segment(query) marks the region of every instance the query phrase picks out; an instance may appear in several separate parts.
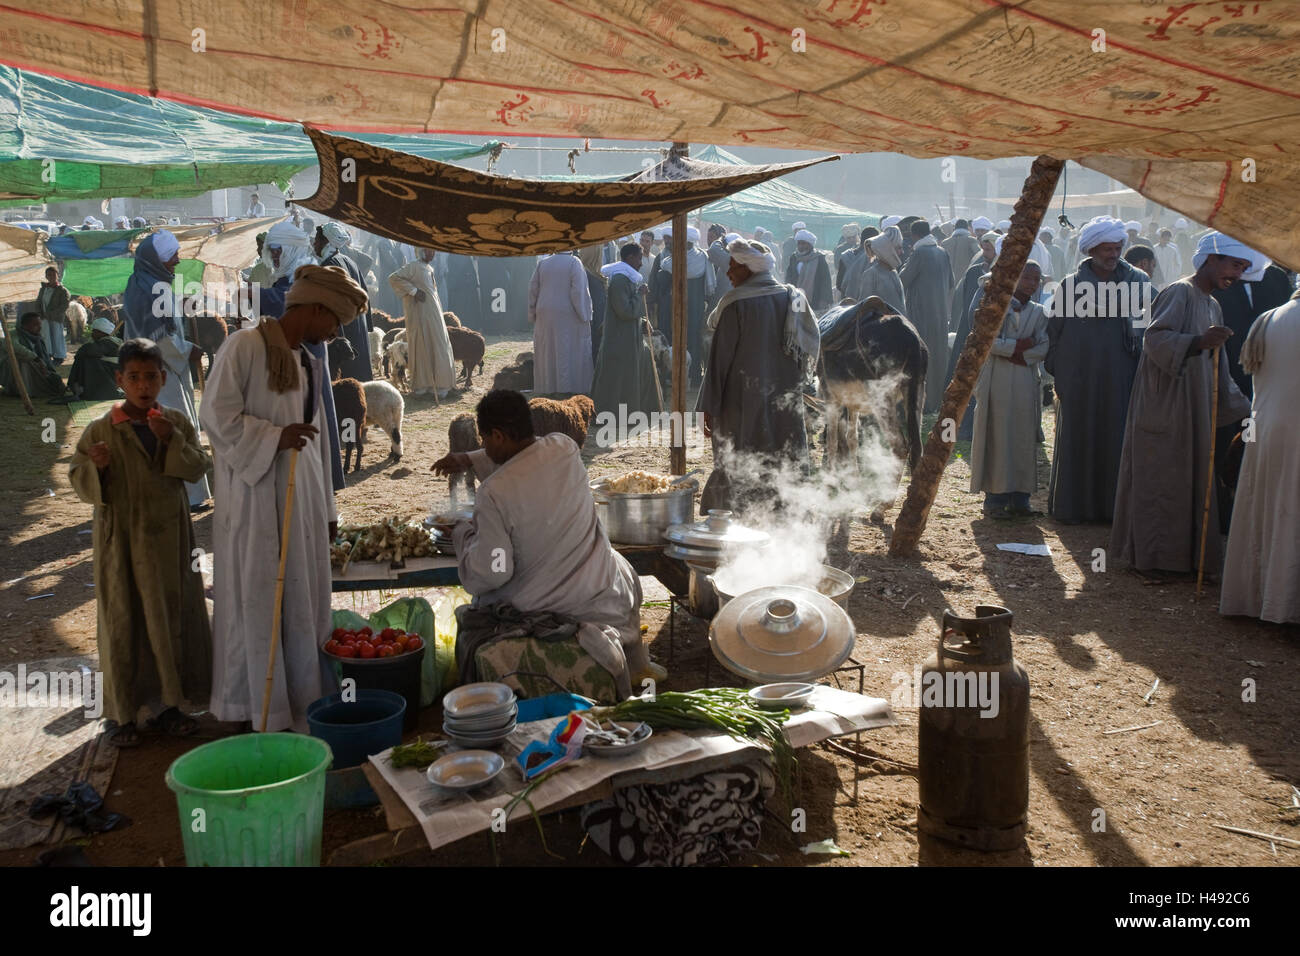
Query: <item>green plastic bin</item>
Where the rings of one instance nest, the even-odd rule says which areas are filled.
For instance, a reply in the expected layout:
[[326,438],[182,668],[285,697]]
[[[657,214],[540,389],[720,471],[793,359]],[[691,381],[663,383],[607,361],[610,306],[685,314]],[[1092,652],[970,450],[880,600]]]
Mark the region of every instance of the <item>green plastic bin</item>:
[[289,733],[242,734],[205,744],[176,759],[166,773],[166,784],[176,795],[187,864],[191,866],[319,866],[326,778],[333,757],[328,743],[313,737]]

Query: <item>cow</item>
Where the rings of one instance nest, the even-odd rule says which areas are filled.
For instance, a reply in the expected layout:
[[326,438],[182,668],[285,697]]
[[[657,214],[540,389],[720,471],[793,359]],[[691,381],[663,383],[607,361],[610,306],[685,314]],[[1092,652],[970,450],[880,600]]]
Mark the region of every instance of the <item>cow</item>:
[[[923,451],[921,425],[929,353],[917,329],[903,316],[892,314],[886,302],[873,296],[860,303],[832,308],[818,321],[823,340],[818,367],[821,394],[825,397],[827,433],[825,460],[828,467],[837,466],[846,454],[855,472],[859,466],[859,424],[874,425],[896,458],[915,470]],[[872,502],[872,520],[879,523],[892,500]]]

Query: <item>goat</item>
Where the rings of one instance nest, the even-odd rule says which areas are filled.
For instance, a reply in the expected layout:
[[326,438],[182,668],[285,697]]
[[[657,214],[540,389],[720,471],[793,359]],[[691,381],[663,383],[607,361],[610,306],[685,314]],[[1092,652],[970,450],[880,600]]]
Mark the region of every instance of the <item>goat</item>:
[[391,439],[390,458],[394,461],[400,460],[402,455],[401,427],[404,413],[404,402],[400,392],[388,382],[382,381],[364,382],[367,424],[374,424],[386,432]]
[[88,313],[80,297],[73,297],[65,311],[65,318],[70,340],[79,344],[83,339],[88,320]]
[[360,470],[365,430],[368,414],[367,398],[361,382],[353,378],[341,378],[334,381],[332,388],[339,432],[340,446],[344,452],[343,469],[344,473],[348,472],[352,454],[355,448],[356,458],[352,471]]
[[373,328],[368,331],[368,341],[371,364],[372,377],[377,378],[382,377],[384,371],[383,364],[383,332],[378,329]]
[[389,378],[400,385],[405,383],[408,360],[407,344],[405,340],[400,340],[387,347],[384,353],[384,360],[389,370]]
[[448,326],[447,331],[452,348],[453,360],[461,362],[465,389],[472,387],[472,377],[474,366],[482,374],[484,366],[485,341],[483,335],[476,331],[457,326]]
[[341,366],[344,362],[353,360],[357,357],[354,348],[345,336],[339,335],[327,344],[327,353],[329,366],[333,380],[337,381],[342,377]]

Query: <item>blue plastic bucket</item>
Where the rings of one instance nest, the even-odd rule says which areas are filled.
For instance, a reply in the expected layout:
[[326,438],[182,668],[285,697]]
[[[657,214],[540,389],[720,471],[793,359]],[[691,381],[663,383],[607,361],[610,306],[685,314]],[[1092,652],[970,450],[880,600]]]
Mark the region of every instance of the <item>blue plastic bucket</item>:
[[393,691],[376,689],[358,689],[353,700],[345,701],[339,692],[314,701],[308,708],[306,713],[311,735],[328,743],[334,755],[334,770],[359,765],[369,756],[401,743],[403,719],[408,703],[402,695]]

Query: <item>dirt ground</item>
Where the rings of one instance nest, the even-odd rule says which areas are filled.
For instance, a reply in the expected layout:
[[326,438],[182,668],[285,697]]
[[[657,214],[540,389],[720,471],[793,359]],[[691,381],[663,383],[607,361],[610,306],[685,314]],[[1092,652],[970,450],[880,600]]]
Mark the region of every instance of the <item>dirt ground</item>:
[[[898,709],[899,726],[863,735],[861,746],[887,761],[860,761],[821,745],[800,752],[800,807],[806,811],[806,831],[791,832],[788,819],[769,817],[760,849],[735,861],[747,865],[1295,865],[1300,851],[1216,829],[1218,823],[1300,839],[1300,810],[1291,803],[1300,772],[1294,704],[1300,693],[1300,629],[1218,616],[1214,588],[1197,602],[1191,582],[1151,586],[1119,568],[1093,571],[1093,550],[1107,546],[1107,526],[1064,526],[1045,516],[1001,523],[983,518],[965,460],[953,459],[948,468],[916,561],[899,561],[886,556],[895,507],[882,525],[871,525],[863,512],[840,522],[831,538],[829,562],[860,578],[848,605],[858,633],[854,658],[865,666],[866,693],[885,697],[933,651],[943,609],[972,614],[977,603],[1003,604],[1015,611],[1015,653],[1031,682],[1030,829],[1023,851],[978,855],[917,839],[917,711]],[[95,653],[95,610],[90,542],[91,510],[72,493],[66,471],[79,430],[107,406],[38,406],[34,419],[13,399],[0,399],[0,436],[6,456],[0,486],[0,670],[39,658]],[[363,467],[338,498],[344,521],[420,515],[446,499],[446,484],[432,479],[427,466],[446,450],[446,424],[490,387],[492,373],[532,343],[520,337],[489,337],[486,373],[472,390],[436,407],[431,398],[407,399],[402,462],[386,462],[388,442],[372,432]],[[135,820],[128,829],[78,842],[91,862],[104,865],[184,865],[175,802],[162,781],[169,762],[199,741],[150,738],[138,749],[121,752],[107,804]],[[667,690],[705,686],[706,624],[679,613],[671,652],[663,589],[653,589],[643,613],[653,656],[671,669]],[[602,852],[584,843],[576,812],[545,819],[548,847],[570,865],[609,865]],[[593,475],[643,468],[667,472],[667,448],[599,449],[590,440],[584,453]],[[384,829],[377,809],[327,813],[323,852]],[[494,858],[485,835],[439,850],[408,855],[395,864],[490,864]],[[501,863],[556,865],[529,824],[497,840]],[[805,856],[799,847],[831,836],[847,857]],[[1046,543],[1050,559],[998,551],[1001,542]],[[710,468],[709,446],[692,434],[687,467]],[[29,865],[46,846],[0,853],[0,865]],[[200,545],[210,546],[210,510],[195,520]],[[422,729],[439,725],[433,708],[422,715]],[[715,663],[711,683],[731,682]],[[1041,456],[1040,489],[1045,487],[1048,462]],[[336,607],[351,604],[351,595],[336,595]],[[1045,512],[1045,489],[1032,502]],[[1051,413],[1043,415],[1050,450]]]

